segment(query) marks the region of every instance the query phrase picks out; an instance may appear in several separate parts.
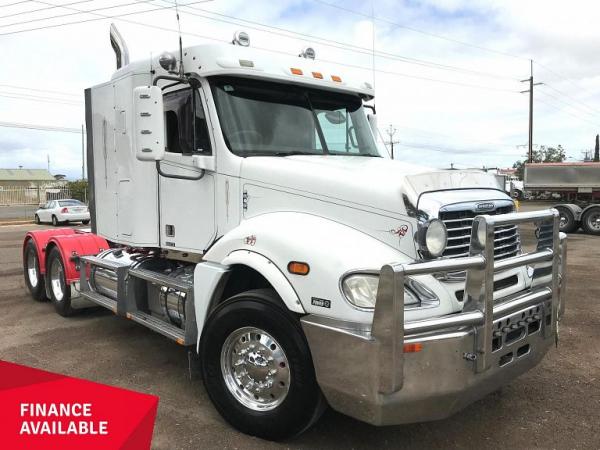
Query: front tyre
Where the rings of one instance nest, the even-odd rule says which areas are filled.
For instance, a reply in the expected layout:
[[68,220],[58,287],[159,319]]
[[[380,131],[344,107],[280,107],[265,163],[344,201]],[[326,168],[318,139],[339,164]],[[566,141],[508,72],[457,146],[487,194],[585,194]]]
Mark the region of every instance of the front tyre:
[[60,251],[55,246],[49,254],[47,260],[46,281],[50,295],[50,299],[57,313],[63,317],[67,317],[73,314],[73,310],[71,307],[71,287],[66,281],[65,268]]
[[42,302],[47,300],[44,285],[44,276],[41,274],[39,260],[37,250],[34,242],[29,238],[23,252],[23,259],[24,277],[25,283],[30,293],[34,300]]
[[248,434],[271,440],[281,440],[297,435],[312,425],[324,410],[324,400],[317,384],[309,348],[297,318],[284,308],[273,289],[247,291],[229,299],[217,307],[211,314],[204,329],[200,345],[204,383],[210,398],[221,415],[238,430]]

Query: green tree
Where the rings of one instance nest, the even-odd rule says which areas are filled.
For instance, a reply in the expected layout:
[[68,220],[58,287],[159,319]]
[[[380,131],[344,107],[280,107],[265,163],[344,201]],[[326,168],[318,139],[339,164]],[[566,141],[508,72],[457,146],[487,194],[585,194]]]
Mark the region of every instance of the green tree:
[[[563,162],[566,158],[566,153],[563,147],[560,144],[556,147],[547,147],[543,145],[537,150],[533,150],[532,159],[532,163]],[[528,160],[521,160],[515,162],[512,167],[516,169],[516,174],[522,181],[524,173],[524,165]]]
[[77,180],[75,181],[69,181],[67,185],[70,192],[71,198],[79,200],[86,203],[89,197],[88,192],[88,180]]

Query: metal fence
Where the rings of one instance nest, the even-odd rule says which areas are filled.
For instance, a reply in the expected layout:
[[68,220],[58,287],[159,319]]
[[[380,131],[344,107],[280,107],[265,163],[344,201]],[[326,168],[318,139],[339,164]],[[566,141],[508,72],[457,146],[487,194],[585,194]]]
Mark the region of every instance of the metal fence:
[[35,187],[17,186],[0,186],[0,206],[27,205],[37,205],[45,203],[50,200],[70,198],[70,192],[68,186],[39,186]]

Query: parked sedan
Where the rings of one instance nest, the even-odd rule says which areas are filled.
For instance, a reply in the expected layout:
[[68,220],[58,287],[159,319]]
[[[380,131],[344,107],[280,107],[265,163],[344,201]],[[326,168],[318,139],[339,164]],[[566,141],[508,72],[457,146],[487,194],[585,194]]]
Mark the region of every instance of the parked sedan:
[[83,203],[74,199],[65,199],[63,200],[53,200],[49,201],[38,209],[35,214],[35,222],[38,224],[46,222],[56,226],[62,223],[79,222],[87,225],[90,221],[90,214],[87,206]]

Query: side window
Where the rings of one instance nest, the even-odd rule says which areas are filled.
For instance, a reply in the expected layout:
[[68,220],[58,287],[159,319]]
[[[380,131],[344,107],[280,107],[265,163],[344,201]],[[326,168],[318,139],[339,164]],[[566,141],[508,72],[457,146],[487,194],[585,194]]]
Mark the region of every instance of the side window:
[[350,117],[345,109],[338,110],[318,111],[317,116],[319,123],[327,144],[329,151],[334,152],[340,152],[359,153],[354,131]]
[[194,96],[195,122],[195,151],[204,154],[210,155],[212,152],[210,138],[206,118],[202,104],[200,93],[197,89]]
[[164,94],[165,127],[166,149],[167,152],[176,153],[191,154],[193,149],[193,132],[191,128],[191,123],[193,107],[192,102],[192,92],[190,88]]
[[197,90],[187,89],[177,91],[165,94],[164,99],[166,151],[173,153],[189,154],[196,153],[211,154],[211,148],[209,135],[205,115],[202,106],[200,95]]

